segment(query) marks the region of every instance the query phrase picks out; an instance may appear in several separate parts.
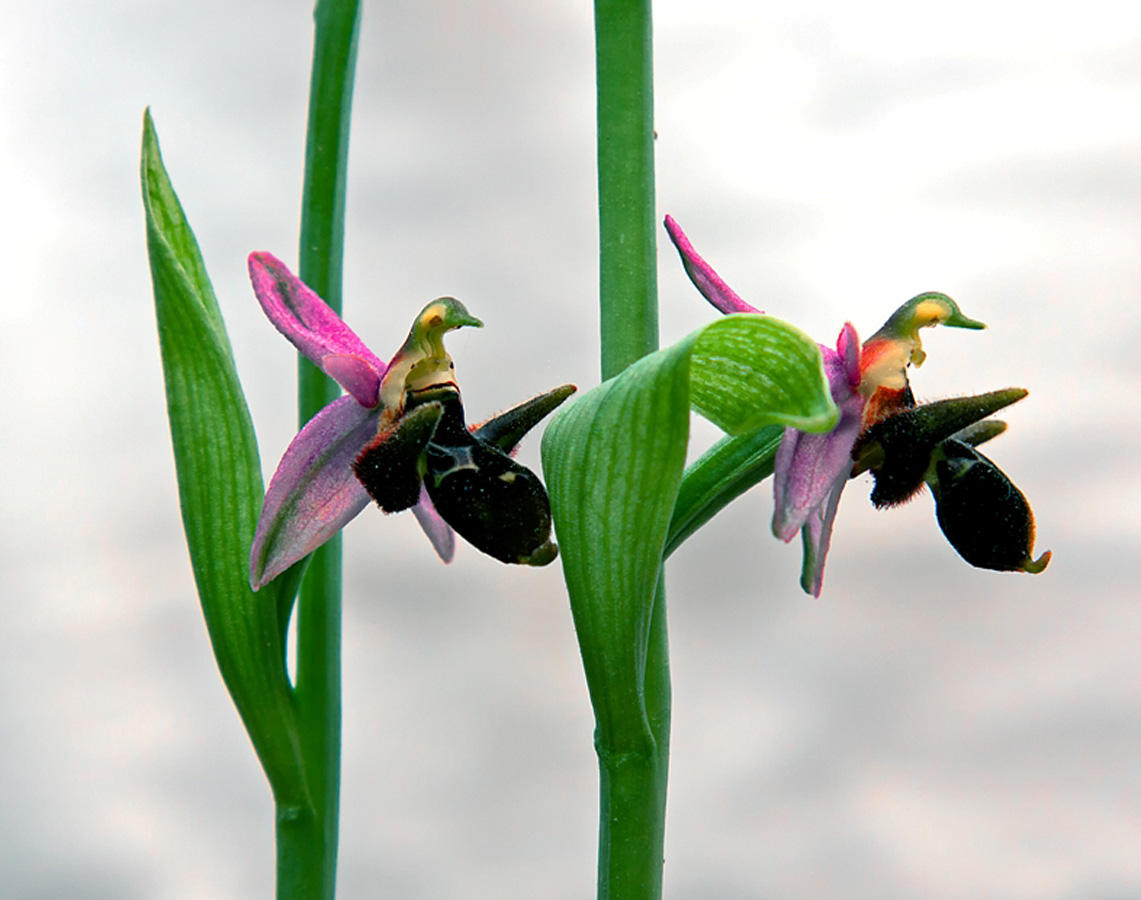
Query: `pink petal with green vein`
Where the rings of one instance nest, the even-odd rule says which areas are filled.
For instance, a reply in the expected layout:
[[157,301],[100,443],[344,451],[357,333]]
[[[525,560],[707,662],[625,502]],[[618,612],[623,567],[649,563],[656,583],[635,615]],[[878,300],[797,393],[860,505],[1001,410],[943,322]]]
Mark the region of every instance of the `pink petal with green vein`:
[[332,402],[315,415],[295,437],[286,451],[270,483],[256,529],[250,558],[250,583],[255,590],[319,547],[356,516],[371,500],[354,473],[350,464],[376,432],[379,410],[364,409],[352,396],[343,396]]

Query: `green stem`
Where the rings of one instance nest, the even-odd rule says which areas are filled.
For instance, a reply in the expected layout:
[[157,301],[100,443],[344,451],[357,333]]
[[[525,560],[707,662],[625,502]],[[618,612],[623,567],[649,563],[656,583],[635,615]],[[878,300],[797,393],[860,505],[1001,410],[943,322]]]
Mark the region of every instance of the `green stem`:
[[664,579],[659,577],[652,615],[645,678],[645,713],[653,740],[631,747],[616,747],[600,729],[596,741],[600,770],[600,813],[598,891],[599,900],[654,900],[661,897],[664,850],[664,830],[668,781],[670,698]]
[[[341,724],[341,540],[338,534],[313,555],[301,587],[298,601],[296,703],[303,757],[313,808],[277,809],[278,900],[331,900],[335,893],[338,832]],[[300,277],[335,310],[341,310],[345,191],[351,101],[360,17],[359,0],[318,0],[315,12],[315,31],[300,235]],[[339,395],[339,387],[303,358],[299,365],[299,419],[302,424]]]
[[[654,186],[651,12],[650,0],[595,0],[600,258],[601,377],[609,379],[658,346]],[[651,617],[642,693],[649,736],[631,746],[620,745],[610,730],[600,727],[595,737],[600,769],[600,807],[598,897],[608,900],[654,900],[661,896],[669,737],[670,697],[664,583],[659,579]]]
[[328,896],[325,892],[325,845],[321,837],[322,824],[312,807],[286,807],[279,804],[276,811],[277,900],[320,900]]
[[658,347],[654,181],[651,13],[649,0],[595,0],[600,255],[600,290],[602,378],[609,378]]

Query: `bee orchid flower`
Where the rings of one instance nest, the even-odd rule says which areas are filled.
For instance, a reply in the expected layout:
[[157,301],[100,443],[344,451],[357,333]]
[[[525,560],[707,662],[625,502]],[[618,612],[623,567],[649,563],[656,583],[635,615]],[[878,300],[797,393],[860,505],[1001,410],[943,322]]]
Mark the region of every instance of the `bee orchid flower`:
[[255,293],[269,320],[297,349],[348,392],[319,411],[292,440],[269,484],[251,547],[250,581],[255,590],[319,547],[367,506],[371,498],[387,513],[410,508],[442,560],[449,563],[454,553],[453,528],[480,550],[506,562],[542,565],[554,559],[558,550],[550,539],[550,515],[547,494],[536,476],[510,457],[525,433],[575,391],[568,384],[520,404],[472,429],[466,425],[452,359],[443,347],[443,335],[459,327],[483,325],[457,299],[445,297],[428,303],[416,318],[404,344],[387,364],[377,357],[329,306],[273,255],[259,251],[249,257],[249,272]]
[[[927,484],[935,496],[938,522],[951,544],[970,564],[984,568],[1038,572],[1045,568],[1050,552],[1033,561],[1033,519],[1024,497],[993,463],[972,447],[1002,431],[1004,424],[980,420],[1026,395],[1024,390],[1012,389],[916,407],[908,378],[908,366],[920,366],[926,358],[918,331],[937,324],[970,329],[984,329],[984,324],[966,316],[947,295],[929,291],[903,304],[862,347],[851,323],[844,324],[834,349],[820,344],[825,374],[841,417],[831,432],[813,435],[787,427],[774,460],[774,534],[787,543],[800,531],[803,544],[801,588],[817,597],[822,589],[824,567],[840,497],[849,478],[869,469],[877,481],[871,499],[878,508],[905,501]],[[664,223],[691,281],[710,304],[725,314],[762,312],[741,299],[695,250],[677,222],[667,215]]]

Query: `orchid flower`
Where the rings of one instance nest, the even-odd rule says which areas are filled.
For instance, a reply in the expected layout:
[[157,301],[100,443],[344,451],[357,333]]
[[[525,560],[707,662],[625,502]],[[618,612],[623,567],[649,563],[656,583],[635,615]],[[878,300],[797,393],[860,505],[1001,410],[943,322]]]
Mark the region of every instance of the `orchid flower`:
[[255,590],[322,545],[374,499],[386,513],[410,508],[444,563],[454,556],[454,529],[480,550],[506,562],[541,565],[555,559],[547,494],[536,476],[509,457],[526,432],[576,390],[569,384],[525,402],[470,430],[466,425],[452,359],[443,346],[444,333],[461,327],[482,325],[457,299],[446,297],[432,301],[419,313],[403,345],[385,365],[323,301],[276,257],[260,251],[249,256],[249,271],[255,293],[270,322],[303,354],[348,392],[319,411],[292,440],[271,480],[251,547],[250,581]]
[[[1000,433],[1004,425],[979,421],[1026,394],[1017,388],[916,407],[906,370],[925,361],[919,330],[938,324],[971,329],[984,329],[983,323],[966,317],[949,297],[936,291],[917,295],[900,307],[862,347],[851,323],[844,324],[834,349],[820,344],[825,374],[840,415],[835,428],[824,434],[809,434],[787,427],[774,461],[774,535],[788,543],[799,530],[803,544],[801,588],[817,597],[821,593],[824,567],[840,497],[849,477],[869,469],[877,479],[871,500],[878,507],[903,502],[928,483],[936,499],[937,517],[945,536],[967,561],[978,567],[1033,572],[1044,570],[1051,554],[1032,560],[1033,519],[1024,497],[995,465],[972,446]],[[741,299],[699,254],[671,216],[664,223],[691,281],[713,306],[725,314],[762,312]]]

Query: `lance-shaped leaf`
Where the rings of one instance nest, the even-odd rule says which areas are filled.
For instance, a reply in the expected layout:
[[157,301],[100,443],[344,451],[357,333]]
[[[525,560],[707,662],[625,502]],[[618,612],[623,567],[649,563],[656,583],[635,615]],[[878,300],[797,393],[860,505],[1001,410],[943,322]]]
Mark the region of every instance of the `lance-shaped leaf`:
[[837,412],[831,399],[817,343],[793,327],[768,316],[738,315],[724,318],[639,361],[557,413],[543,435],[542,458],[573,613],[598,724],[608,746],[637,747],[652,739],[646,719],[642,688],[650,615],[685,461],[690,405],[729,433],[745,433],[769,424],[791,425],[806,430],[825,431],[835,423]]
[[298,578],[279,578],[269,596],[253,594],[246,573],[250,544],[262,496],[262,481],[255,437],[221,316],[198,246],[163,166],[150,112],[144,118],[141,176],[152,281],[183,522],[200,601],[218,665],[280,806],[309,806],[284,658],[284,623]]
[[779,426],[770,425],[741,435],[730,435],[722,439],[684,470],[665,548],[665,557],[669,556],[690,536],[733,500],[773,474],[775,458],[786,429]]

